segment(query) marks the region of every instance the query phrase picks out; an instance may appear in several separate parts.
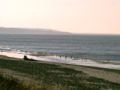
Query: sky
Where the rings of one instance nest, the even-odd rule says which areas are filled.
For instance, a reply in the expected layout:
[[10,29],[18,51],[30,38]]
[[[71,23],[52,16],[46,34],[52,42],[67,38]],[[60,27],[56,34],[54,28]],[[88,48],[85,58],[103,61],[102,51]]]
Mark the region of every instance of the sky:
[[32,28],[42,28],[53,29],[61,31],[76,33],[87,34],[120,34],[120,0],[0,0],[0,26],[3,27],[13,27]]

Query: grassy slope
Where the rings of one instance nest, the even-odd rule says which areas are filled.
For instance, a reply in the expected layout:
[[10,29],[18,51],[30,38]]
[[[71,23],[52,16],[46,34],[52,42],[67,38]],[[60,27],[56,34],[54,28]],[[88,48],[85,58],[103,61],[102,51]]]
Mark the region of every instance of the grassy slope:
[[19,83],[16,79],[12,78],[8,78],[4,77],[1,75],[0,76],[0,90],[28,90],[30,89],[26,87],[21,83]]
[[73,65],[59,64],[60,65],[63,67],[69,68],[79,71],[81,71],[91,76],[104,79],[109,81],[112,82],[116,83],[120,83],[120,70],[108,69],[102,68],[92,67],[88,66],[90,67],[86,66]]
[[[52,88],[51,90],[82,90],[106,90],[110,89],[115,90],[119,90],[120,86],[120,84],[114,83],[101,79],[89,76],[89,75],[82,72],[83,71],[78,71],[71,69],[62,67],[58,65],[42,63],[33,62],[25,61],[18,61],[14,60],[0,59],[0,68],[4,68],[8,69],[21,73],[25,73],[27,78],[28,77],[31,78],[39,82],[42,82],[43,85],[48,85],[50,86],[45,86],[45,89],[38,89],[41,90],[50,90],[49,87]],[[57,89],[56,88],[57,86]]]

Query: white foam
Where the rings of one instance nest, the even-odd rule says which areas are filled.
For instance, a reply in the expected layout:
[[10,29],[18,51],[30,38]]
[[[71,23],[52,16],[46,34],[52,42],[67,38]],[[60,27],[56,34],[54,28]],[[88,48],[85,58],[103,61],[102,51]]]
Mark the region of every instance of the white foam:
[[20,58],[20,59],[24,57],[24,54],[14,51],[11,51],[7,52],[0,52],[0,56],[1,55],[9,57]]
[[[28,58],[33,59],[40,61],[56,62],[59,63],[71,64],[78,65],[90,66],[97,67],[107,68],[114,69],[119,69],[120,71],[120,65],[110,64],[105,63],[107,64],[105,64],[93,61],[94,60],[85,60],[81,59],[77,60],[72,60],[71,58],[67,58],[61,57],[61,58],[57,56],[38,56],[40,57],[35,56],[27,55]],[[22,52],[18,51],[20,52],[16,51],[11,51],[7,52],[0,52],[0,55],[2,55],[10,57],[19,58],[23,58],[26,53]]]
[[31,56],[27,56],[30,58],[38,60],[43,61],[55,62],[69,64],[78,65],[89,66],[98,67],[105,68],[116,69],[120,70],[120,65],[110,64],[105,63],[107,64],[100,63],[92,60],[82,60],[84,59],[76,60],[72,60],[71,58],[67,58],[67,59],[63,57],[61,58],[57,56],[43,56],[39,57]]

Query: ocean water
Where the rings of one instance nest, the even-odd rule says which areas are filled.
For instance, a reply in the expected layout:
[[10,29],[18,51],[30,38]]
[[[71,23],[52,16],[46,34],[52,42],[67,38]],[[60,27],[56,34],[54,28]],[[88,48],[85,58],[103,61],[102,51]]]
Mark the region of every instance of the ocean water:
[[44,52],[53,53],[59,55],[64,55],[70,57],[78,58],[82,59],[99,60],[111,60],[120,61],[120,36],[115,36],[97,35],[53,35],[55,36],[49,35],[0,35],[0,51],[13,51],[30,52]]

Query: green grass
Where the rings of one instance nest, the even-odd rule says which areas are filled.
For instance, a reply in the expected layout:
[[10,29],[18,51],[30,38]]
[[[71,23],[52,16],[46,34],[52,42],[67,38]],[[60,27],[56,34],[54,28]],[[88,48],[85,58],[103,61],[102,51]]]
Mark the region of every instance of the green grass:
[[31,90],[23,85],[21,84],[23,83],[19,83],[16,79],[3,77],[4,76],[0,75],[0,90]]
[[[120,84],[114,83],[101,79],[93,77],[90,76],[80,71],[72,70],[74,69],[64,68],[58,65],[53,64],[41,63],[26,61],[9,60],[5,59],[0,59],[0,68],[3,68],[12,70],[17,72],[24,73],[29,77],[39,82],[43,81],[42,82],[42,84],[46,85],[50,85],[49,86],[45,86],[46,89],[40,89],[38,90],[51,90],[49,89],[46,88],[48,87],[52,87],[53,89],[50,89],[52,90],[119,90],[120,88]],[[55,89],[53,88],[57,87],[57,89]],[[62,89],[63,88],[65,89]]]

